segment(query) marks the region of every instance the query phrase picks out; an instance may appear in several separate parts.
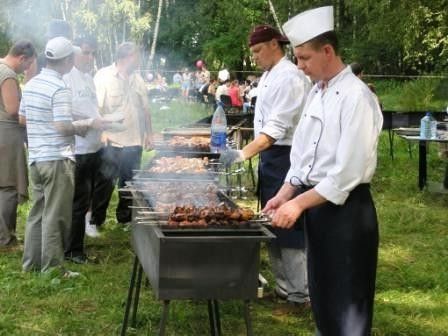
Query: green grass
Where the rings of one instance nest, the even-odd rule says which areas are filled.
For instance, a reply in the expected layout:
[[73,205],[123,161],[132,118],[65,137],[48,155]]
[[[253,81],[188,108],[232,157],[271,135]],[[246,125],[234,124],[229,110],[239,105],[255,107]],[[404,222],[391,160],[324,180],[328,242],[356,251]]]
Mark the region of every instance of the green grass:
[[[406,141],[395,138],[395,161],[389,157],[387,134],[383,134],[380,140],[378,169],[372,187],[379,217],[381,236],[375,305],[374,335],[408,335],[417,336],[448,335],[448,203],[448,195],[420,192],[417,187],[418,146],[412,145],[413,158],[409,158]],[[88,265],[70,265],[70,269],[82,272],[82,277],[77,279],[60,279],[55,276],[21,272],[22,250],[0,252],[0,335],[119,335],[133,259],[133,255],[129,240],[129,234],[116,225],[113,217],[116,201],[114,194],[103,236],[97,240],[87,239],[87,250],[89,254],[97,256],[99,263]],[[280,304],[267,300],[260,300],[253,303],[252,317],[255,335],[279,336],[313,335],[314,326],[310,313],[279,316],[274,313]],[[206,301],[172,301],[166,335],[196,336],[209,334]],[[155,300],[150,288],[143,288],[141,295],[137,329],[128,331],[128,335],[156,335],[161,314],[161,303]],[[155,129],[197,120],[208,113],[192,105],[185,107],[178,103],[183,112],[180,117],[172,111],[152,109]],[[223,335],[245,335],[241,304],[235,301],[221,303],[221,318]],[[430,145],[428,172],[430,180],[441,181],[443,172],[443,163],[437,156],[437,146]],[[18,230],[19,237],[23,239],[23,230],[29,204],[20,207]],[[272,279],[265,250],[263,248],[261,266],[262,272],[268,279]],[[254,198],[241,202],[256,207]]]
[[405,112],[414,111],[444,111],[448,103],[448,79],[431,79],[423,78],[405,81],[401,81],[386,79],[381,79],[371,80],[367,78],[366,81],[374,84],[378,96],[383,106],[384,110],[388,110]]

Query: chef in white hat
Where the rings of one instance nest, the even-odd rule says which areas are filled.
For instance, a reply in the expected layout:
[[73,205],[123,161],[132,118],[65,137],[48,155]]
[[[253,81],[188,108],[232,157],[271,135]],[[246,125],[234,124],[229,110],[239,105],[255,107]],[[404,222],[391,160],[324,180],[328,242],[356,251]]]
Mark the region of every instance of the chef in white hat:
[[[370,335],[372,320],[378,246],[378,227],[375,207],[370,192],[370,183],[376,167],[378,137],[382,127],[382,115],[377,101],[369,89],[343,62],[339,55],[338,40],[334,30],[332,6],[313,9],[299,14],[284,24],[283,29],[292,44],[299,68],[316,83],[308,96],[306,104],[293,138],[291,154],[291,165],[282,188],[267,204],[263,211],[271,215],[273,226],[287,228],[293,225],[299,216],[304,215],[308,257],[309,287],[312,308],[317,327],[317,335],[348,335],[353,336]],[[299,196],[293,197],[298,188],[303,192]]]

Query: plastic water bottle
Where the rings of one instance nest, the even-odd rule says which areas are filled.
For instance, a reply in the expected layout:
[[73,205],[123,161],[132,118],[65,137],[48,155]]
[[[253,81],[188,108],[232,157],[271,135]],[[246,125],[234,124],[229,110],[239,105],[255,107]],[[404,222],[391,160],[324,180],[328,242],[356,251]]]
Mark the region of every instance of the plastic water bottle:
[[225,150],[226,146],[227,122],[225,112],[222,106],[218,106],[213,115],[211,125],[211,151],[215,153]]
[[420,124],[420,138],[425,139],[436,139],[437,135],[437,121],[432,117],[430,112],[427,112],[425,116],[421,119]]

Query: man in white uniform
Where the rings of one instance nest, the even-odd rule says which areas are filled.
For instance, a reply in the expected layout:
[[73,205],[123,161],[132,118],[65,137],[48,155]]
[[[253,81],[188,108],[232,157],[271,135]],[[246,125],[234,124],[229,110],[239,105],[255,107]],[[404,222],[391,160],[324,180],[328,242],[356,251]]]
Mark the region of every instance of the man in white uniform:
[[[369,185],[376,167],[378,137],[382,126],[382,115],[377,101],[369,89],[342,61],[338,53],[338,42],[333,26],[333,8],[329,6],[303,12],[284,24],[283,29],[293,45],[299,68],[316,83],[308,97],[305,108],[295,133],[291,153],[291,166],[281,190],[267,204],[263,211],[271,215],[273,226],[285,228],[292,226],[298,217],[304,214],[307,249],[310,298],[318,335],[370,335],[372,320],[378,246],[378,228],[376,212],[370,192]],[[296,190],[301,190],[302,194],[295,196]]]
[[[94,186],[104,179],[100,171],[102,153],[101,130],[91,128],[84,137],[75,136],[75,156],[76,160],[75,173],[75,187],[73,205],[72,224],[69,243],[65,251],[66,258],[76,263],[87,263],[87,257],[84,251],[84,235],[86,231],[86,225],[91,228],[90,235],[97,235],[96,226],[86,222],[85,217],[92,203],[105,196],[94,192]],[[71,71],[63,77],[65,84],[72,90],[72,115],[74,120],[93,119],[102,119],[99,113],[95,87],[91,73],[93,71],[96,47],[96,42],[93,38],[83,37],[75,40],[74,45],[80,47],[80,52],[75,54],[74,65]]]
[[[259,81],[257,101],[255,108],[254,123],[255,139],[241,150],[229,150],[221,154],[220,161],[227,165],[248,159],[260,153],[259,173],[261,206],[264,207],[267,201],[275,195],[282,185],[290,165],[289,159],[293,134],[305,104],[305,100],[311,86],[304,74],[291,62],[285,57],[284,45],[289,43],[288,39],[271,26],[262,25],[254,28],[249,37],[249,45],[255,61],[259,67],[265,71]],[[306,271],[306,259],[304,248],[303,228],[300,223],[293,229],[277,229],[273,230],[277,238],[268,245],[272,266],[276,281],[275,293],[289,301],[301,304],[309,301]]]

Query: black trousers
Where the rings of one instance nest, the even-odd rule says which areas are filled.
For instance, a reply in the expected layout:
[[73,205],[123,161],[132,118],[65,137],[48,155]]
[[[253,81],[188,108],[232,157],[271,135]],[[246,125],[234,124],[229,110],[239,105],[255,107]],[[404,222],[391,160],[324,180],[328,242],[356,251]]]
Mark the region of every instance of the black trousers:
[[376,212],[368,185],[364,184],[355,188],[350,194],[344,205],[338,206],[328,202],[306,211],[305,216],[305,232],[307,249],[309,286],[310,295],[314,317],[320,334],[324,336],[369,336],[372,323],[378,248],[379,241],[378,228]]
[[88,154],[76,155],[75,178],[75,186],[73,203],[71,232],[69,242],[65,252],[69,256],[83,255],[84,251],[85,223],[85,216],[89,209],[91,204],[101,202],[104,197],[102,194],[95,191],[95,186],[104,183],[105,178],[101,171],[103,148],[97,152]]
[[[107,210],[115,185],[121,188],[125,186],[125,182],[131,180],[133,176],[133,170],[140,168],[142,151],[142,146],[117,147],[108,146],[104,148],[101,169],[101,173],[105,178],[97,185],[95,185],[95,193],[102,194],[101,198],[98,197],[95,202],[92,202],[92,215],[91,224],[101,225],[105,221]],[[119,223],[125,223],[131,221],[132,217],[132,211],[129,207],[132,203],[132,199],[129,199],[129,193],[120,191],[118,204],[116,210],[116,218]]]

